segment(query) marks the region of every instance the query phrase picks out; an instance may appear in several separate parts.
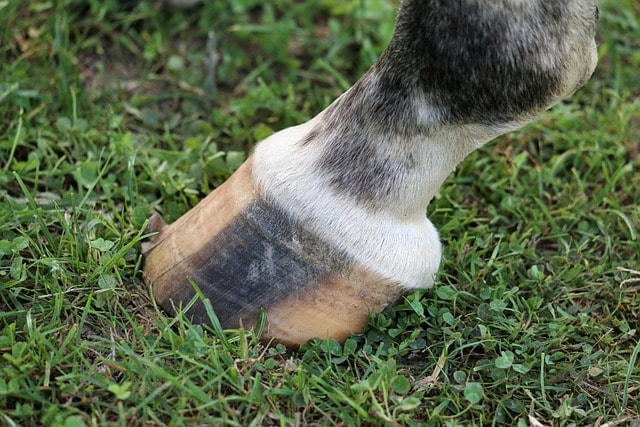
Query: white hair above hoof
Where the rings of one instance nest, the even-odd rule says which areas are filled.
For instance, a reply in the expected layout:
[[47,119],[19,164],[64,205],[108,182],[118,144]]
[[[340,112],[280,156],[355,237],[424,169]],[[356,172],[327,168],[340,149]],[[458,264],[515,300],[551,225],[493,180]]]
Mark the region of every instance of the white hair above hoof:
[[[194,282],[211,303],[224,328],[254,327],[262,308],[268,317],[263,339],[296,346],[314,337],[342,340],[364,328],[369,314],[379,312],[410,289],[430,287],[440,262],[441,246],[436,229],[426,217],[426,207],[445,179],[465,156],[496,136],[518,128],[583,85],[594,71],[597,58],[594,37],[597,15],[595,0],[521,0],[483,1],[405,0],[400,8],[393,38],[382,56],[354,86],[309,122],[280,131],[259,143],[254,153],[230,178],[177,221],[167,226],[157,215],[150,222],[149,231],[158,233],[142,246],[146,257],[143,276],[159,305],[170,312],[194,298]],[[209,322],[204,305],[198,302],[186,313],[195,322]]]

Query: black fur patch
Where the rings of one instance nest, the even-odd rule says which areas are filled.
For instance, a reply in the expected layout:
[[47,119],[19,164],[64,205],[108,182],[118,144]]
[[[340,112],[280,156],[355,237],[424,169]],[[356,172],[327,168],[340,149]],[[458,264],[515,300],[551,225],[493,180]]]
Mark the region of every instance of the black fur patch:
[[[346,254],[338,253],[316,236],[305,230],[274,204],[263,200],[258,200],[245,208],[238,217],[198,252],[185,260],[193,274],[191,278],[211,302],[224,328],[237,328],[241,318],[244,326],[251,327],[261,308],[268,310],[284,298],[288,298],[316,286],[321,279],[331,273],[335,274],[347,268],[349,264]],[[198,301],[187,314],[194,322],[209,323],[203,304]],[[190,290],[180,295],[185,305],[195,294],[186,277],[182,288]],[[181,301],[172,301],[175,305]]]
[[371,200],[390,195],[399,190],[397,179],[416,166],[414,155],[416,148],[409,145],[410,139],[418,135],[426,136],[431,132],[430,128],[418,123],[417,115],[413,105],[413,96],[407,88],[402,76],[392,73],[373,76],[376,70],[370,70],[339,102],[330,106],[326,113],[327,120],[320,124],[310,134],[326,136],[330,134],[328,146],[324,150],[319,166],[322,173],[329,174],[331,185],[361,200]]
[[[415,82],[418,86],[409,89],[418,89],[427,95],[429,100],[448,114],[447,121],[460,124],[473,123],[494,124],[516,119],[525,113],[535,112],[547,106],[558,94],[564,73],[564,57],[556,57],[550,67],[541,65],[539,58],[565,41],[566,26],[571,21],[563,1],[540,2],[537,7],[513,5],[511,1],[491,2],[473,0],[459,1],[442,0],[438,1],[407,0],[400,10],[393,40],[376,66],[380,73],[401,74],[409,82]],[[556,53],[563,56],[559,48]]]
[[[363,104],[370,106],[369,114],[388,120],[400,119],[408,105],[402,105],[399,101],[413,98],[417,93],[424,94],[429,103],[447,114],[442,121],[459,124],[475,123],[482,124],[504,123],[548,106],[558,94],[566,69],[569,52],[563,46],[590,42],[597,18],[597,8],[594,1],[593,14],[586,16],[576,16],[572,6],[577,0],[527,0],[526,5],[522,1],[450,0],[405,0],[400,9],[393,38],[385,52],[359,84],[365,83],[374,73],[380,80],[375,97],[383,100],[370,99]],[[568,36],[568,26],[579,33],[584,33],[584,37]],[[542,64],[540,57],[548,57],[553,63]],[[353,91],[349,98],[358,97],[358,91]]]
[[[343,135],[347,137],[344,144],[337,148],[326,151],[320,164],[324,171],[330,172],[330,181],[331,185],[356,197],[361,200],[373,200],[396,193],[399,189],[398,178],[415,167],[413,150],[404,150],[390,151],[383,153],[378,152],[379,146],[368,141],[369,134],[348,129]],[[380,138],[376,141],[381,144],[395,144],[399,141],[387,141]]]

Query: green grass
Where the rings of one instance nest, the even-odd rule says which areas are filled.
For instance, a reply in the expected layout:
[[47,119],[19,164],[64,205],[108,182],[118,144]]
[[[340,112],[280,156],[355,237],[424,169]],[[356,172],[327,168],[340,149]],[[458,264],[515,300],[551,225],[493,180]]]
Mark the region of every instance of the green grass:
[[559,425],[637,425],[640,411],[640,7],[633,0],[603,0],[599,36],[601,62],[592,81],[571,100],[560,105],[523,130],[504,137],[471,155],[447,182],[428,210],[445,243],[444,260],[434,289],[417,292],[372,319],[366,331],[342,344],[314,340],[296,352],[260,345],[254,332],[209,330],[159,312],[141,278],[140,245],[148,212],[156,208],[173,221],[237,169],[255,142],[278,129],[310,119],[369,67],[391,36],[395,6],[379,0],[219,1],[184,9],[165,9],[158,1],[0,1],[0,425],[296,425]]

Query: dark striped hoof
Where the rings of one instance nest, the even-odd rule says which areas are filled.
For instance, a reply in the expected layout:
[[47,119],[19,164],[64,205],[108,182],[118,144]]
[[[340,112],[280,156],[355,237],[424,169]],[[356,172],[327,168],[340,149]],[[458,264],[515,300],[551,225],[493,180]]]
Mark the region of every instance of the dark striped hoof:
[[[350,334],[364,329],[369,313],[377,313],[400,296],[402,288],[351,262],[349,257],[306,229],[275,203],[267,201],[257,190],[251,175],[252,162],[248,161],[227,181],[176,222],[168,226],[157,214],[150,221],[149,232],[157,232],[143,248],[146,259],[143,275],[146,282],[151,285],[157,303],[168,312],[175,312],[176,307],[187,304],[195,295],[194,283],[210,301],[224,328],[254,327],[261,309],[266,310],[267,322],[263,338],[292,346],[301,344],[314,337],[332,338],[343,342]],[[194,322],[207,323],[208,319],[204,304],[198,302],[186,313]]]

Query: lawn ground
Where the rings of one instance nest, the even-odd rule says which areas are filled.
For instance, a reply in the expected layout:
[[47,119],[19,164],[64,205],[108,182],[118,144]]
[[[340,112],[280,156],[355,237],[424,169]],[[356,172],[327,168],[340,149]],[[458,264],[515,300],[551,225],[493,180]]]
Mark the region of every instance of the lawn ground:
[[447,181],[427,211],[440,232],[446,250],[435,288],[414,293],[371,320],[366,331],[343,344],[314,340],[296,352],[260,344],[252,332],[211,330],[159,312],[142,280],[140,247],[148,214],[155,209],[172,222],[237,169],[255,143],[276,130],[307,120],[345,90],[376,59],[391,36],[396,4],[379,0],[213,1],[187,8],[171,8],[152,1],[0,0],[0,426],[295,425],[525,425],[590,426],[640,425],[640,4],[633,0],[602,0],[599,36],[600,66],[586,87],[521,131],[502,137],[470,156]]

